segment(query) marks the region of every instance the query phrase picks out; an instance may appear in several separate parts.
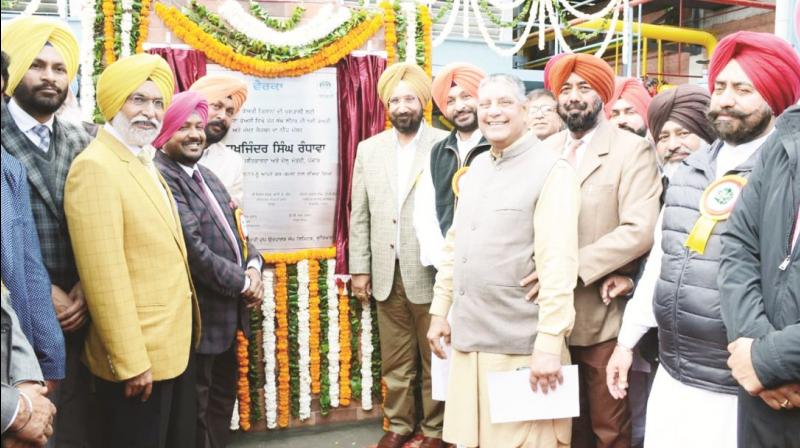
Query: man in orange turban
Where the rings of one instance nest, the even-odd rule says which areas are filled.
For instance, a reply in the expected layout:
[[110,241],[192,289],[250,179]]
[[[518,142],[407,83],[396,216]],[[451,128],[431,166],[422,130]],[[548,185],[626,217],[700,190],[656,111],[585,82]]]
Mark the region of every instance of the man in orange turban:
[[[611,100],[614,89],[614,73],[606,62],[594,56],[581,54],[559,58],[549,73],[551,88],[558,98],[558,111],[568,128],[550,137],[540,145],[540,149],[554,151],[566,158],[576,169],[581,183],[581,209],[579,217],[579,281],[575,293],[575,325],[569,340],[572,361],[578,365],[582,383],[580,417],[574,421],[572,447],[597,447],[630,446],[632,435],[630,403],[627,398],[615,400],[607,389],[605,367],[615,348],[626,300],[610,297],[601,287],[603,278],[616,271],[625,271],[629,263],[647,253],[652,245],[652,237],[659,211],[662,186],[655,155],[648,141],[607,121],[603,113],[604,104]],[[536,281],[536,275],[530,275],[523,283],[530,284]]]
[[222,181],[231,197],[240,206],[244,199],[243,183],[244,161],[241,155],[221,143],[226,136],[234,119],[240,111],[248,96],[248,85],[242,78],[232,75],[220,74],[202,76],[188,90],[202,94],[208,103],[208,122],[205,129],[207,147],[199,163],[208,168]]
[[651,99],[650,95],[639,80],[635,78],[617,78],[615,84],[614,92],[610,101],[606,105],[606,115],[612,123],[616,124],[620,128],[634,133],[642,137],[647,137],[647,112]]
[[452,185],[453,178],[457,171],[469,166],[477,155],[488,150],[490,146],[483,137],[478,127],[477,113],[478,105],[478,87],[486,75],[484,71],[474,65],[463,63],[455,63],[445,66],[432,82],[432,97],[442,113],[455,127],[448,137],[436,143],[431,150],[429,169],[426,169],[417,192],[414,214],[414,224],[420,244],[422,263],[438,267],[439,256],[444,243],[444,237],[452,222],[455,208],[456,198]]

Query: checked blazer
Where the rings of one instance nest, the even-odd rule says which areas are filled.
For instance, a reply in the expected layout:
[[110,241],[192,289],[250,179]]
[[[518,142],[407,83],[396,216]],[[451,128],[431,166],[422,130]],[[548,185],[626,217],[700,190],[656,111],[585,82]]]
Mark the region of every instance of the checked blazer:
[[1,153],[1,165],[2,169],[0,193],[2,237],[2,244],[0,251],[2,258],[1,269],[3,282],[9,291],[11,304],[18,317],[20,328],[34,349],[45,379],[50,380],[64,379],[65,373],[65,347],[64,338],[51,299],[50,281],[42,260],[30,206],[30,195],[24,167],[3,149]]
[[[132,151],[102,127],[96,138],[75,160],[67,178],[65,193],[65,208],[77,265],[91,318],[84,348],[84,360],[92,374],[110,382],[122,382],[150,369],[154,382],[171,379],[183,373],[188,365],[192,342],[200,339],[200,317],[189,269],[183,235],[175,205],[168,187],[159,175],[158,184]],[[166,190],[169,204],[164,199],[162,188]]]
[[[358,146],[354,170],[351,204],[349,243],[349,267],[352,274],[371,274],[372,293],[376,300],[383,301],[387,299],[392,289],[395,267],[397,226],[400,225],[400,241],[399,264],[406,293],[410,302],[417,304],[431,303],[435,270],[421,265],[420,248],[413,224],[414,196],[416,185],[424,169],[429,166],[430,150],[435,143],[447,137],[448,133],[423,125],[419,129],[420,134],[415,155],[407,182],[398,183],[397,148],[393,129],[387,130],[361,142]],[[403,199],[402,208],[398,207],[398,187]]]
[[6,108],[6,104],[0,100],[2,111],[2,142],[7,151],[25,167],[30,185],[30,201],[35,223],[41,246],[42,258],[50,276],[50,281],[68,293],[78,281],[78,277],[63,208],[65,182],[71,165],[76,155],[89,145],[91,138],[84,129],[62,120],[54,118],[51,150],[55,150],[53,163],[55,167],[55,195],[51,194],[44,179],[51,174],[41,172],[34,159],[34,151],[41,151],[23,134]]
[[[220,223],[207,204],[206,194],[193,178],[176,162],[172,160],[162,151],[157,151],[154,162],[172,191],[177,206],[187,250],[189,264],[196,289],[203,325],[203,334],[197,349],[198,354],[214,355],[225,352],[234,343],[237,327],[249,332],[248,318],[249,314],[241,297],[241,292],[245,284],[245,272],[248,261],[260,258],[258,250],[247,242],[243,242],[237,230],[231,198],[221,180],[207,168],[199,164],[195,165],[199,170],[206,184],[221,208],[228,223]],[[238,264],[235,250],[222,225],[228,225],[234,234],[239,251],[244,257],[243,244],[247,244],[248,259]]]

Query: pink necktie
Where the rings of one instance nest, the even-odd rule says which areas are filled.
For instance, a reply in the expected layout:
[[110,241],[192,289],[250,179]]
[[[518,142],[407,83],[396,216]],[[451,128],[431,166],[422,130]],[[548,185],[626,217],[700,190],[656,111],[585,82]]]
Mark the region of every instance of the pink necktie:
[[565,153],[565,159],[574,167],[572,168],[577,168],[577,149],[582,145],[582,140],[573,140],[570,144]]

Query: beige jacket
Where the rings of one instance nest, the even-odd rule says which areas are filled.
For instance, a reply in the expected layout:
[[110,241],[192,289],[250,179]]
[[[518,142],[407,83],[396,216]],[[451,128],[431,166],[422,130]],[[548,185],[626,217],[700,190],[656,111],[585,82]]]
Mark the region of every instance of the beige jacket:
[[[435,270],[431,267],[421,266],[419,245],[413,225],[414,191],[424,169],[429,161],[430,150],[433,145],[447,136],[446,132],[423,125],[420,130],[416,151],[410,174],[405,184],[399,184],[398,180],[396,152],[397,148],[393,130],[386,130],[360,143],[357,150],[352,186],[349,243],[349,266],[351,274],[371,274],[373,295],[377,301],[387,300],[392,287],[396,257],[398,258],[406,294],[412,303],[423,304],[431,302]],[[399,258],[396,252],[396,237],[398,224],[400,228]],[[402,209],[398,207],[398,187],[403,199]]]
[[[599,289],[605,276],[624,267],[648,252],[653,243],[653,233],[660,207],[661,183],[654,150],[647,141],[606,121],[602,121],[597,128],[578,168],[578,178],[581,185],[581,209],[579,219],[579,282],[575,292],[576,322],[568,343],[574,346],[589,346],[616,338],[619,332],[625,305],[625,299],[614,300],[607,306],[603,304]],[[562,154],[566,145],[567,133],[566,129],[550,137],[541,144],[543,148]]]

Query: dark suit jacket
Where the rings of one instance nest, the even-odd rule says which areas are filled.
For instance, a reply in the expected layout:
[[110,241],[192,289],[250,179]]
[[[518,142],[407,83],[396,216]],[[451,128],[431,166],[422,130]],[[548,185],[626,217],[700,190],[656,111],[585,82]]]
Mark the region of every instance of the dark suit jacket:
[[205,193],[177,162],[173,161],[161,151],[156,151],[155,163],[172,191],[179,214],[187,249],[190,268],[196,289],[203,323],[202,336],[197,352],[203,354],[219,354],[228,349],[234,341],[238,322],[241,329],[249,330],[248,313],[240,296],[245,283],[246,262],[260,257],[259,252],[246,242],[242,242],[236,224],[230,197],[221,181],[207,168],[197,165],[206,183],[221,207],[231,229],[235,235],[239,250],[243,255],[242,244],[248,244],[248,259],[237,265],[235,251],[224,229],[207,206]]
[[13,156],[25,167],[30,185],[30,203],[41,246],[42,257],[49,274],[51,282],[68,293],[78,281],[78,276],[64,211],[64,192],[67,175],[74,158],[90,144],[91,138],[84,129],[56,117],[53,126],[53,143],[55,171],[55,194],[51,194],[44,177],[51,175],[41,172],[35,161],[34,151],[40,151],[20,130],[6,107],[5,102],[0,101],[2,109],[2,142],[9,154]]

